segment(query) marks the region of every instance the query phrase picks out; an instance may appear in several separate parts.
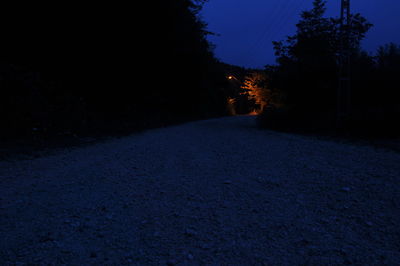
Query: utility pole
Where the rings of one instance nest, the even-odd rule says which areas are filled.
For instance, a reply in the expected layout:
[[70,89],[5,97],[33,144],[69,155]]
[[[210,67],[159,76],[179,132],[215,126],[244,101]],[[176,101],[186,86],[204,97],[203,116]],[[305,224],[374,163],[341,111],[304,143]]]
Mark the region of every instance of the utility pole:
[[350,4],[350,0],[341,0],[340,30],[340,41],[339,64],[339,77],[337,107],[337,125],[339,128],[343,127],[350,113],[351,109],[351,73],[350,69],[351,45],[350,41],[351,19]]

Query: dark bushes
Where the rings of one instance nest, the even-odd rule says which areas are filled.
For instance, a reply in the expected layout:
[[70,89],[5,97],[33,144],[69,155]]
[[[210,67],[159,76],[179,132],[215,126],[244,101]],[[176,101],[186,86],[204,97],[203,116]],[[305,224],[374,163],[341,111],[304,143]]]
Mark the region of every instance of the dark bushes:
[[351,47],[349,47],[351,65],[351,109],[342,123],[338,123],[336,116],[338,103],[337,94],[340,72],[338,57],[340,50],[340,39],[338,34],[340,27],[338,19],[324,17],[325,7],[325,1],[315,0],[313,10],[303,12],[301,21],[297,25],[297,30],[296,34],[281,42],[275,42],[275,49],[278,65],[267,68],[271,89],[284,95],[283,108],[270,108],[264,111],[258,118],[259,126],[277,129],[315,133],[325,132],[330,134],[336,132],[358,136],[377,136],[386,137],[400,136],[397,125],[400,120],[400,101],[398,85],[400,81],[400,47],[394,44],[382,46],[374,56],[362,51],[359,44],[371,26],[364,17],[358,14],[352,15],[352,26],[350,30]]
[[206,39],[205,25],[197,16],[202,1],[181,0],[171,1],[143,1],[134,5],[105,4],[53,5],[42,6],[38,4],[26,5],[8,9],[8,16],[3,16],[0,26],[2,32],[0,46],[0,137],[28,137],[33,131],[45,135],[72,134],[96,134],[135,130],[157,125],[163,125],[193,119],[224,115],[226,110],[225,76]]
[[317,110],[313,113],[308,110],[304,110],[299,108],[291,107],[267,107],[257,118],[258,127],[288,132],[309,133],[318,133],[326,132],[332,129],[335,122],[335,118],[333,113],[326,111],[325,112]]

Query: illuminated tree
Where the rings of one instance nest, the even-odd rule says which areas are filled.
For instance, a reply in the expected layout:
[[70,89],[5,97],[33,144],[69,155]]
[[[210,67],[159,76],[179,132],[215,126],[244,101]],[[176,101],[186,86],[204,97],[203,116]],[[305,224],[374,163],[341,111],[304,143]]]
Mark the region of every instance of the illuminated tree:
[[267,78],[265,74],[261,72],[253,72],[248,75],[245,79],[244,83],[242,86],[243,92],[241,93],[247,95],[248,99],[255,102],[255,107],[253,111],[257,113],[261,111],[268,105],[271,94],[271,92],[266,86],[267,82]]

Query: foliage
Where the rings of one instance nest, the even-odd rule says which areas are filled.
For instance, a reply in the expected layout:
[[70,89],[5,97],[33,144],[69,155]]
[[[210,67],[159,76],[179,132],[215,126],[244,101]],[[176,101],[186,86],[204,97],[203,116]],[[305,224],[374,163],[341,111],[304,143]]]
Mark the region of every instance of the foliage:
[[214,57],[210,46],[206,39],[207,32],[205,23],[197,15],[204,1],[179,0],[173,1],[158,0],[136,4],[134,9],[127,5],[103,3],[59,6],[55,3],[44,7],[37,3],[8,9],[8,15],[0,25],[2,32],[0,47],[0,80],[1,136],[31,135],[33,129],[50,134],[118,131],[146,127],[150,124],[163,124],[224,114],[226,106],[226,83],[224,73],[218,62]]
[[[343,46],[340,36],[340,21],[336,18],[328,18],[324,17],[326,1],[315,0],[312,10],[302,12],[301,19],[297,24],[297,33],[283,41],[274,42],[275,52],[278,64],[274,66],[267,66],[266,71],[269,78],[269,86],[272,91],[278,91],[284,107],[282,110],[270,108],[258,117],[261,126],[289,129],[300,128],[311,130],[335,127],[335,116],[337,101],[337,90],[339,74],[338,56]],[[387,135],[395,132],[395,122],[400,116],[400,100],[398,86],[400,74],[400,47],[394,44],[385,45],[379,48],[375,56],[362,51],[360,43],[372,25],[363,17],[359,14],[352,14],[351,19],[351,26],[349,30],[351,64],[352,112],[349,118],[348,131],[358,133],[379,132]],[[276,119],[284,119],[277,123]]]
[[253,72],[246,76],[245,80],[242,86],[243,92],[248,98],[249,100],[254,101],[255,104],[253,112],[257,112],[264,109],[267,104],[270,97],[270,92],[267,87],[267,78],[264,72]]
[[[292,105],[299,105],[303,108],[307,109],[325,109],[334,107],[338,75],[338,54],[341,47],[339,34],[340,28],[340,24],[338,19],[324,17],[326,2],[321,0],[315,0],[313,7],[310,11],[304,11],[301,16],[301,20],[297,24],[297,31],[295,35],[289,37],[284,41],[274,42],[274,46],[279,69],[276,78],[274,86],[287,94],[287,104]],[[354,14],[351,19],[350,37],[353,51],[357,51],[360,45],[360,42],[368,30],[372,25],[367,22],[360,14]]]

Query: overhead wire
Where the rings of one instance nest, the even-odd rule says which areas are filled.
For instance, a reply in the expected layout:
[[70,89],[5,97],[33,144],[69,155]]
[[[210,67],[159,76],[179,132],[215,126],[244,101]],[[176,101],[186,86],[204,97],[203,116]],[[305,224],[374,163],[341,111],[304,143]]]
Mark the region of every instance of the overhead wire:
[[[263,39],[266,34],[271,30],[273,24],[277,19],[276,15],[277,16],[279,16],[285,8],[286,6],[284,5],[288,3],[287,1],[281,2],[283,1],[279,1],[280,5],[275,8],[271,9],[273,10],[273,12],[270,16],[266,16],[267,19],[263,22],[264,27],[263,28],[261,31],[261,33],[257,39],[253,44],[250,49],[252,52]],[[282,4],[283,2],[283,6]]]
[[[264,31],[262,37],[258,39],[257,45],[253,46],[253,48],[249,55],[251,57],[251,61],[252,65],[257,59],[255,56],[261,47],[266,46],[266,41],[271,42],[278,32],[287,27],[291,17],[293,17],[297,12],[301,12],[307,0],[295,1],[285,1],[286,5],[285,6],[286,11],[277,19],[272,22],[268,28],[269,30]],[[297,5],[294,4],[296,1]]]
[[263,42],[263,46],[266,46],[266,43],[272,43],[273,40],[278,37],[279,32],[284,31],[286,30],[283,30],[288,28],[289,21],[290,22],[291,22],[291,18],[298,12],[299,13],[302,11],[304,4],[306,0],[300,0],[300,2],[296,1],[297,5],[291,5],[287,12],[283,15],[281,20],[280,20],[278,25],[264,38]]
[[291,17],[292,17],[298,12],[302,12],[303,7],[306,0],[300,0],[296,2],[300,4],[297,5],[292,7],[290,11],[289,11],[283,19],[281,25],[280,23],[279,27],[275,28],[275,31],[270,34],[268,41],[272,41],[275,36],[276,36],[277,32],[281,31],[281,29],[286,28],[287,28],[289,22]]
[[260,35],[251,47],[248,53],[247,52],[247,57],[251,58],[253,59],[256,53],[260,46],[260,44],[262,45],[264,40],[266,36],[270,35],[271,31],[275,29],[280,22],[283,13],[287,12],[289,5],[293,0],[288,0],[290,1],[280,1],[277,3],[281,4],[275,8],[273,8],[274,13],[270,16],[268,16],[269,20],[270,21],[265,21],[265,25]]

